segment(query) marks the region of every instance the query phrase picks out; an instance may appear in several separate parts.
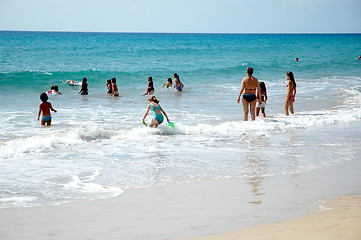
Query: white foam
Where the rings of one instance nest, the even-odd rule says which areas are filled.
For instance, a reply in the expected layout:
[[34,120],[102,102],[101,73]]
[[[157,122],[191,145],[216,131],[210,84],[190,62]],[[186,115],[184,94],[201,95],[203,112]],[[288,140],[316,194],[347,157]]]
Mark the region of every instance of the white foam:
[[71,175],[72,180],[68,183],[64,185],[64,189],[67,190],[71,190],[76,189],[76,190],[88,193],[107,193],[112,195],[110,196],[116,196],[122,194],[124,191],[122,189],[114,187],[106,186],[90,182],[92,178],[88,179],[80,179],[80,177],[75,175]]

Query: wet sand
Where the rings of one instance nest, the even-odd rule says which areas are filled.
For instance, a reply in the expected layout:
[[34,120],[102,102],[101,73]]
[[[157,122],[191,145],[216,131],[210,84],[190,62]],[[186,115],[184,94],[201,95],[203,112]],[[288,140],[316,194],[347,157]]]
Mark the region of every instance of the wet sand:
[[[306,236],[310,239],[336,239],[329,236],[345,236],[347,240],[359,235],[359,230],[355,229],[354,224],[359,226],[360,216],[360,196],[347,197],[325,203],[321,200],[350,195],[360,194],[361,167],[357,159],[350,161],[336,163],[330,166],[299,174],[259,178],[240,178],[184,183],[151,188],[142,188],[129,190],[119,197],[89,202],[68,203],[57,206],[0,209],[0,239],[5,240],[30,239],[75,239],[79,240],[102,239],[185,239],[231,233],[230,235],[219,236],[209,239],[239,239],[237,230],[251,228],[240,234],[251,234],[243,236],[261,237],[253,239],[297,239],[298,234]],[[321,210],[330,206],[335,210],[325,210],[304,218],[299,218]],[[285,221],[285,223],[271,225],[267,224]],[[316,237],[309,237],[315,230]],[[275,238],[269,238],[270,234],[275,234]],[[259,231],[255,226],[262,226]]]
[[352,195],[328,200],[324,205],[323,203],[324,209],[310,215],[293,219],[283,222],[254,227],[247,229],[224,234],[191,239],[194,240],[236,240],[240,239],[259,240],[267,240],[271,239],[284,240],[303,240],[307,239],[328,240],[358,240],[361,236],[361,195]]

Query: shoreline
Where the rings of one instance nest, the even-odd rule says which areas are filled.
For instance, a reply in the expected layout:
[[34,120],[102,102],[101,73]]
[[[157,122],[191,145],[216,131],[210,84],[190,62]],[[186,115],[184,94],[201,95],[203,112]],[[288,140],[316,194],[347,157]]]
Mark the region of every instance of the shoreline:
[[117,197],[89,202],[66,203],[58,206],[21,208],[8,208],[0,209],[0,238],[6,240],[31,239],[55,239],[59,240],[72,239],[83,240],[96,239],[148,239],[152,240],[169,239],[192,239],[207,236],[217,236],[221,233],[232,233],[240,229],[252,229],[256,226],[262,226],[278,222],[290,221],[312,213],[321,207],[320,200],[356,194],[361,194],[361,190],[358,183],[361,175],[361,167],[356,158],[350,161],[336,163],[330,166],[299,174],[259,178],[241,178],[182,183],[150,188],[132,189]]
[[190,240],[230,240],[241,239],[264,240],[274,239],[281,240],[302,240],[306,239],[329,240],[337,239],[358,240],[361,235],[361,195],[350,195],[326,200],[323,210],[318,211],[302,217],[295,218],[282,222],[268,224],[249,228],[233,232],[216,235],[187,239]]

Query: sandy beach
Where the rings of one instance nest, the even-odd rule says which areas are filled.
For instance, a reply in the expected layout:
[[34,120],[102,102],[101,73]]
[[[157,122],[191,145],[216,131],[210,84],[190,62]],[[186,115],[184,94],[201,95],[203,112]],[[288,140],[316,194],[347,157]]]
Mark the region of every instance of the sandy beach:
[[254,227],[248,229],[225,234],[198,238],[193,239],[196,240],[231,240],[242,239],[265,240],[271,239],[284,240],[288,239],[297,240],[311,239],[324,240],[337,239],[352,240],[356,240],[360,239],[361,233],[361,195],[354,195],[328,200],[324,205],[325,209],[306,216],[293,219],[283,222]]
[[[213,236],[208,239],[241,239],[237,236],[243,236],[247,239],[334,239],[356,239],[361,234],[359,229],[361,212],[360,195],[360,184],[361,167],[357,160],[338,163],[331,166],[299,174],[264,178],[234,179],[213,180],[170,185],[153,188],[143,188],[129,190],[119,197],[89,202],[68,203],[57,206],[50,206],[26,208],[12,208],[0,209],[0,239],[5,240],[32,239],[165,239],[186,239],[198,237]],[[238,232],[239,229],[249,229]],[[231,233],[224,235],[218,234]]]

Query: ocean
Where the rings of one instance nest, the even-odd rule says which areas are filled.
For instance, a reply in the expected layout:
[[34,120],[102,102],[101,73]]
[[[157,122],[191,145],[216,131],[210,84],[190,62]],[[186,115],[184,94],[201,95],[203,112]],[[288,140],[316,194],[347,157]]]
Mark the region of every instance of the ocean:
[[[142,188],[212,179],[263,177],[297,174],[329,166],[335,163],[355,159],[355,148],[359,148],[361,120],[361,60],[357,60],[361,52],[361,34],[178,34],[156,33],[87,33],[65,32],[14,32],[0,31],[0,172],[0,208],[56,205],[68,202],[87,201],[118,196],[132,188]],[[243,122],[243,107],[236,102],[242,79],[248,66],[255,68],[254,76],[266,83],[268,98],[266,110],[267,118],[259,117],[255,121]],[[148,75],[154,78],[155,94],[176,128],[170,128],[165,123],[156,129],[145,128],[141,121],[147,106],[147,96],[140,96],[146,91]],[[58,85],[62,95],[49,95],[49,100],[58,112],[53,114],[52,127],[40,126],[37,117],[40,93],[49,90],[51,85]],[[283,107],[286,89],[285,74],[288,70],[293,72],[297,83],[297,93],[295,105],[296,115],[285,117]],[[176,72],[185,86],[184,92],[175,92],[161,86]],[[88,78],[89,96],[78,95],[80,87],[67,85],[66,80],[81,81],[84,76]],[[107,95],[106,80],[116,77],[120,95],[117,99]],[[352,125],[356,131],[344,133]]]

